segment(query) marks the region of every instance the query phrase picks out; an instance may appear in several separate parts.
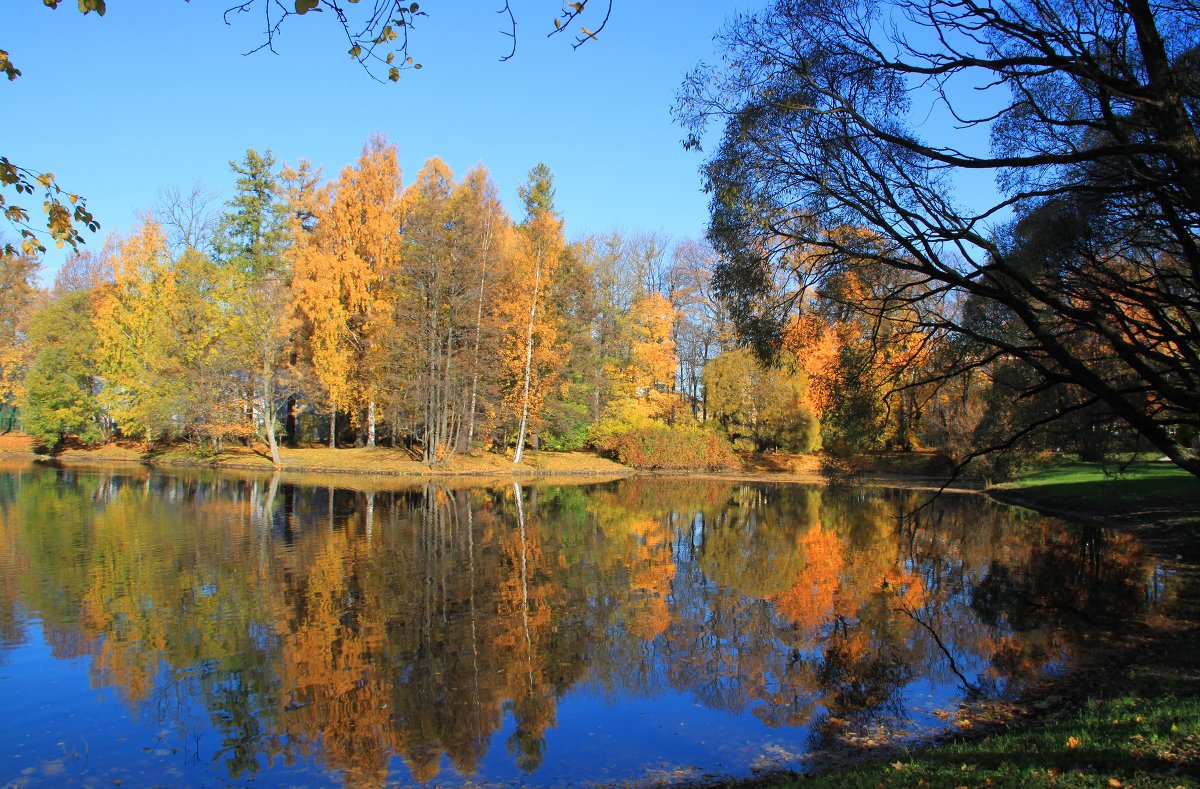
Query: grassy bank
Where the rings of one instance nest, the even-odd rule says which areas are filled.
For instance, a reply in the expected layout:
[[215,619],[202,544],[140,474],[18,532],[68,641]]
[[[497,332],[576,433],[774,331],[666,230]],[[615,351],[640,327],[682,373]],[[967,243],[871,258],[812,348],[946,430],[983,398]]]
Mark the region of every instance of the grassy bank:
[[1200,697],[1195,664],[1156,671],[1137,668],[1121,682],[1125,689],[1110,696],[1089,698],[1075,709],[1045,716],[1039,720],[976,741],[956,742],[907,753],[895,753],[883,760],[810,777],[782,779],[771,784],[780,787],[917,787],[1167,787],[1195,785],[1200,776],[1196,766],[1200,755]]
[[[631,469],[592,453],[582,452],[528,452],[522,464],[514,464],[511,458],[500,454],[480,453],[455,455],[433,469],[405,450],[389,448],[312,448],[281,448],[281,471],[292,473],[331,473],[373,476],[454,476],[597,475],[610,476],[628,474]],[[224,448],[220,453],[198,453],[192,446],[184,445],[148,450],[138,444],[113,444],[92,448],[67,448],[49,457],[63,463],[93,465],[128,462],[162,466],[198,466],[242,470],[272,472],[273,465],[265,446],[235,446]],[[27,451],[8,453],[34,457],[31,448]]]
[[746,785],[781,787],[1080,787],[1167,787],[1200,785],[1200,585],[1197,572],[1200,559],[1200,481],[1167,463],[1134,463],[1119,473],[1100,464],[1061,463],[1034,471],[987,491],[996,498],[1054,514],[1071,516],[1135,531],[1150,545],[1181,585],[1176,608],[1145,621],[1131,622],[1111,639],[1098,663],[1063,681],[1055,695],[1025,704],[1024,716],[1000,726],[954,733],[945,743],[924,748],[862,756],[876,760],[805,776],[775,777]]
[[1002,501],[1027,505],[1040,510],[1088,520],[1102,520],[1145,529],[1170,529],[1195,527],[1200,521],[1200,480],[1168,462],[1142,462],[1120,466],[1075,462],[1058,463],[1025,474],[1013,480],[990,488],[989,493]]

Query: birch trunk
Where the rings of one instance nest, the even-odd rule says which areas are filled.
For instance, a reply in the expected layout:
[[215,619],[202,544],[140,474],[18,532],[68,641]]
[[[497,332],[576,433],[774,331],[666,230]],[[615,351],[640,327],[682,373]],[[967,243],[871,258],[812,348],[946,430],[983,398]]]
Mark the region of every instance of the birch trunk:
[[541,261],[540,256],[535,265],[535,276],[533,294],[527,331],[526,355],[524,369],[522,409],[514,458],[514,464],[520,464],[523,460],[528,421],[533,349],[533,335],[535,323],[537,303],[540,287]]

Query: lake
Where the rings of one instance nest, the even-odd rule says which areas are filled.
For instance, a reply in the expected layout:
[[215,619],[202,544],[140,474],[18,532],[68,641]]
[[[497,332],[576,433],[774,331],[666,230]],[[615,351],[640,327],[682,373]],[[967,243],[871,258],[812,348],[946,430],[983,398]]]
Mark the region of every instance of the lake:
[[0,470],[0,786],[219,786],[552,785],[694,779],[804,766],[812,755],[891,742],[918,742],[960,723],[962,702],[1010,694],[1069,669],[1090,633],[1142,613],[1171,595],[1170,579],[1129,535],[1070,525],[974,497],[889,489],[823,489],[795,485],[644,477],[594,484],[562,485],[534,481],[481,487],[332,476],[296,478],[141,468],[57,468],[8,462]]

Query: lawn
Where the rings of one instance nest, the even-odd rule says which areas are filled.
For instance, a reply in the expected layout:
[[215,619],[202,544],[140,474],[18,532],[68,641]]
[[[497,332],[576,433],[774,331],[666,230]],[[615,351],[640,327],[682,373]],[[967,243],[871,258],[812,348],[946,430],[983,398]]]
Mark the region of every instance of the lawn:
[[1058,463],[1030,471],[1013,480],[988,489],[992,495],[1001,500],[1031,505],[1040,510],[1126,524],[1192,528],[1200,524],[1200,480],[1168,462],[1140,461],[1123,466],[1074,461]]
[[1029,725],[972,742],[960,742],[893,755],[884,760],[807,777],[789,777],[769,782],[767,786],[842,787],[1002,787],[1166,787],[1195,785],[1200,776],[1196,763],[1200,755],[1200,698],[1197,694],[1195,666],[1190,666],[1171,677],[1156,675],[1131,680],[1127,692],[1108,699],[1090,699],[1079,709],[1046,718]]

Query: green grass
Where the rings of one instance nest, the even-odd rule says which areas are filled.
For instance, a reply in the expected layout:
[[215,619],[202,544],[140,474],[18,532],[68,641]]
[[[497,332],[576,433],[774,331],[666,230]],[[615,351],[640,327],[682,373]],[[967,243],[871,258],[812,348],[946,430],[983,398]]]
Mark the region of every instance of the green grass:
[[999,498],[1019,499],[1045,509],[1079,513],[1083,515],[1169,522],[1175,520],[1194,520],[1200,516],[1200,480],[1170,463],[1139,461],[1123,467],[1074,461],[1058,463],[1026,473],[993,489]]
[[901,754],[885,760],[805,777],[780,778],[765,785],[776,787],[956,787],[960,786],[1081,787],[1132,786],[1151,787],[1194,786],[1200,775],[1196,762],[1200,752],[1200,699],[1182,687],[1175,689],[1156,683],[1143,683],[1124,695],[1109,700],[1088,702],[1083,709],[975,742],[950,744]]

